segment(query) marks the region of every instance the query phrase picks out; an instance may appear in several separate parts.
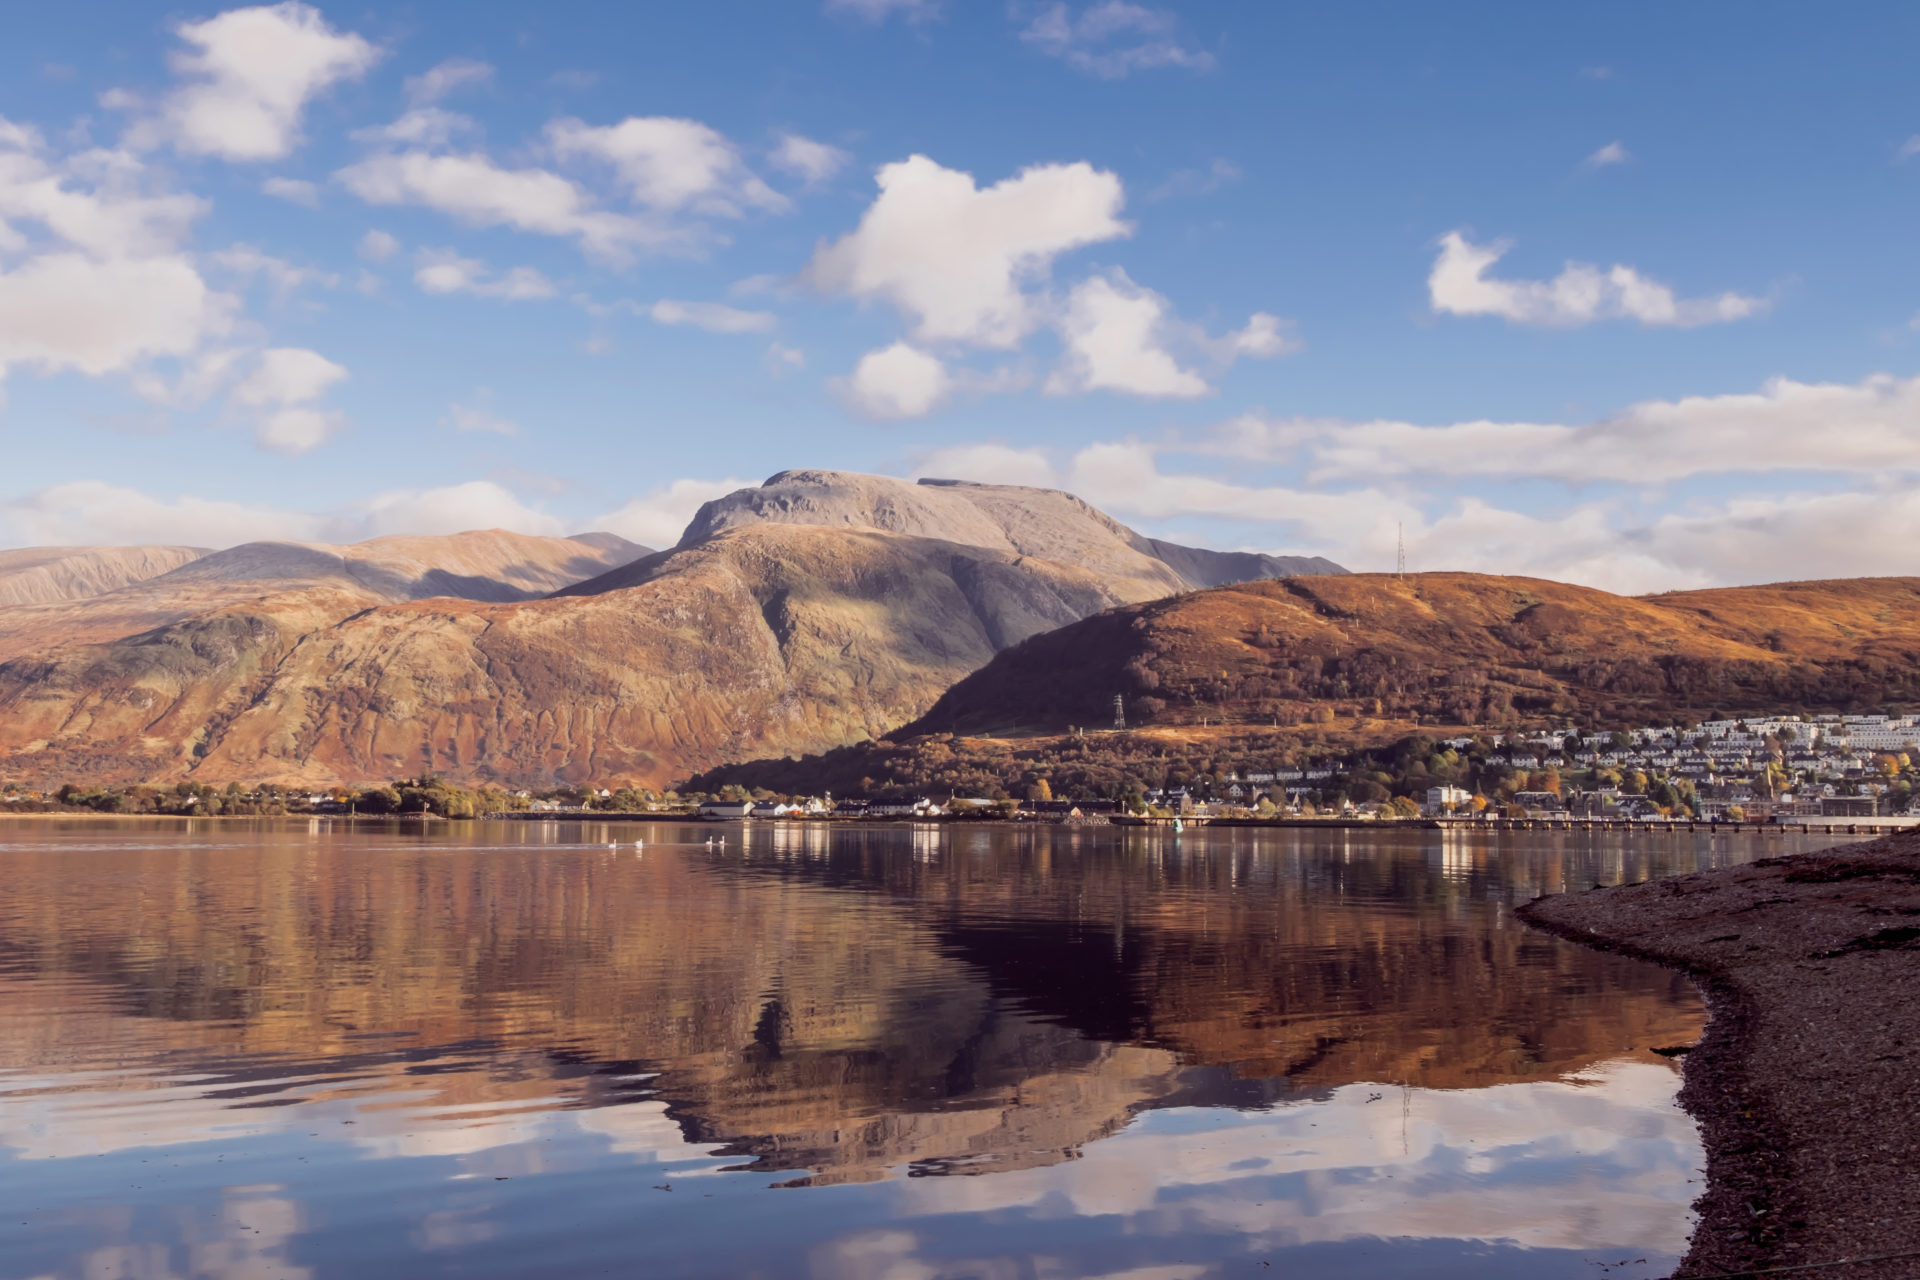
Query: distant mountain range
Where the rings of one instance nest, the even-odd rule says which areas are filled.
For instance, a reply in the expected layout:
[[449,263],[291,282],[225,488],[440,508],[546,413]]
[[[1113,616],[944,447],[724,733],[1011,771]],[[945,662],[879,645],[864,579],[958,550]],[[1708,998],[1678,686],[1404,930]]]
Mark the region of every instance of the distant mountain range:
[[33,782],[274,781],[312,785],[373,781],[429,770],[465,781],[625,780],[658,786],[731,759],[815,751],[878,735],[926,712],[944,690],[1009,646],[1107,609],[1257,576],[1344,573],[1327,560],[1215,552],[1147,539],[1068,494],[1037,489],[793,470],[704,506],[674,549],[657,553],[602,533],[561,540],[495,532],[377,540],[348,547],[263,542],[211,553],[185,547],[37,549],[0,553],[0,777]]

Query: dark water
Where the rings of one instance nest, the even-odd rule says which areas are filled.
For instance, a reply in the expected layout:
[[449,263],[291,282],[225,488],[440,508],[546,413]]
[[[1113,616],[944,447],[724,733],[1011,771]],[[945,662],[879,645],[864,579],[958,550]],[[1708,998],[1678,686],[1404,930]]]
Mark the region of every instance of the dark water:
[[1562,944],[1514,922],[1510,907],[1540,893],[1743,859],[1758,848],[1705,836],[1228,832],[758,825],[705,848],[716,827],[624,824],[194,824],[0,822],[0,1277],[754,1276],[1182,1280],[1203,1276],[1570,1277],[1659,1275],[1685,1247],[1701,1157],[1693,1124],[1672,1103],[1678,1075],[1650,1046],[1691,1042],[1704,1016],[1693,989],[1671,973]]

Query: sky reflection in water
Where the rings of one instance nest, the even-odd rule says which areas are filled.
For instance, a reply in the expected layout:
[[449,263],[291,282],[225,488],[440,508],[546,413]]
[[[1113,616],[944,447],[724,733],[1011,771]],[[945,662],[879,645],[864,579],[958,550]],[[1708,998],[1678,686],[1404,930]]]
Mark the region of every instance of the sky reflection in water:
[[723,852],[694,846],[711,828],[582,824],[368,827],[0,823],[0,1277],[587,1275],[887,1277],[1568,1276],[1661,1274],[1685,1245],[1700,1153],[1693,1125],[1672,1103],[1678,1076],[1649,1046],[1690,1042],[1702,1018],[1697,996],[1672,974],[1546,939],[1511,920],[1510,907],[1538,893],[1745,858],[1726,838],[1581,835],[1442,840],[1436,833],[1143,832],[758,826]]

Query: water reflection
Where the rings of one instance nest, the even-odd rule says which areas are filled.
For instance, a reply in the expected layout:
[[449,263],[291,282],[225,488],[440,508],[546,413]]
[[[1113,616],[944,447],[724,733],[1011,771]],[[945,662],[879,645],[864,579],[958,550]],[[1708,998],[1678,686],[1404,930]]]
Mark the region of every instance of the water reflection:
[[1648,1047],[1693,1039],[1702,1014],[1690,988],[1666,972],[1559,944],[1511,921],[1510,906],[1537,893],[1751,856],[1710,837],[1231,832],[761,825],[707,849],[710,828],[565,823],[349,830],[341,823],[177,826],[0,824],[0,1204],[0,1276],[462,1274],[974,1276],[1218,1275],[1270,1260],[1318,1275],[1591,1275],[1593,1261],[1649,1260],[1614,1274],[1653,1274],[1684,1246],[1699,1150],[1691,1124],[1672,1107],[1673,1070]]

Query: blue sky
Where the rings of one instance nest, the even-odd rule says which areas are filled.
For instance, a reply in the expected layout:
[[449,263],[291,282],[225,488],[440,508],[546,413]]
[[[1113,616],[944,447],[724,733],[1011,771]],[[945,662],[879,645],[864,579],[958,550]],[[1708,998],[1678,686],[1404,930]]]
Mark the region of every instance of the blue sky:
[[1920,185],[1920,105],[1908,67],[1920,12],[1901,5],[1185,4],[796,0],[781,4],[203,8],[80,2],[8,14],[0,54],[0,543],[331,539],[500,525],[547,533],[603,527],[661,545],[704,498],[798,465],[1061,485],[1145,530],[1214,546],[1323,552],[1357,568],[1388,568],[1402,527],[1414,567],[1529,573],[1627,590],[1907,571],[1920,521],[1920,257],[1907,249]]

